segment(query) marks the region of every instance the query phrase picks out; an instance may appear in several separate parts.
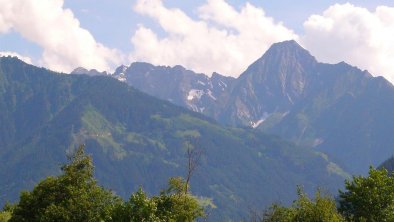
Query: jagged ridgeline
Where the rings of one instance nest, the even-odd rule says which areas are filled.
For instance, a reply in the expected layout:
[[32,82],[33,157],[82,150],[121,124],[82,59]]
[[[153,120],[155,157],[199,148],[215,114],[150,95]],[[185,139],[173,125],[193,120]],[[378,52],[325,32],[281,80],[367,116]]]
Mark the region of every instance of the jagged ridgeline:
[[95,173],[99,183],[126,198],[141,185],[150,193],[165,188],[168,177],[186,174],[186,161],[184,143],[190,137],[197,138],[196,147],[203,151],[199,166],[191,181],[192,192],[197,195],[211,198],[217,208],[212,210],[209,219],[213,221],[228,221],[232,219],[236,221],[247,214],[251,207],[261,208],[276,201],[288,202],[296,197],[295,190],[296,185],[303,185],[308,192],[319,186],[335,191],[342,185],[346,174],[324,154],[307,148],[299,147],[273,136],[269,136],[253,129],[227,128],[221,126],[211,119],[147,95],[113,78],[104,76],[68,75],[53,72],[26,64],[16,58],[2,57],[0,63],[0,160],[0,203],[16,200],[21,190],[32,188],[34,184],[46,176],[60,174],[59,165],[66,162],[65,154],[81,143],[86,143],[87,150],[92,156],[96,167]]
[[[133,63],[129,67],[121,66],[112,76],[133,86],[144,92],[209,116],[226,125],[254,127],[271,134],[275,134],[301,145],[311,146],[328,154],[349,171],[355,174],[366,173],[369,165],[377,165],[393,154],[394,140],[392,133],[394,126],[394,88],[392,84],[382,77],[373,77],[368,71],[364,71],[343,62],[336,64],[326,64],[318,61],[295,41],[287,41],[273,44],[267,52],[248,67],[237,79],[223,76],[215,73],[210,77],[202,74],[198,74],[179,66],[172,67],[155,66],[145,63]],[[93,75],[99,72],[78,70]]]

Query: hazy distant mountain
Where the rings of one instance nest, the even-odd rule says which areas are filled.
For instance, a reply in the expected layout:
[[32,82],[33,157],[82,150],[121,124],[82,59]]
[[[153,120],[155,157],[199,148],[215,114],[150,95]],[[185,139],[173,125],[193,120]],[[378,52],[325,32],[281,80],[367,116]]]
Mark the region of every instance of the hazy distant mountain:
[[106,72],[100,72],[95,69],[88,70],[82,67],[79,67],[75,69],[69,74],[84,74],[92,76],[103,75],[108,75],[108,73]]
[[[333,64],[318,63],[304,50],[294,42],[285,42],[275,45],[263,56],[263,60],[268,60],[271,56],[270,51],[291,50],[286,54],[293,53],[292,59],[283,57],[285,61],[274,63],[268,61],[266,66],[262,65],[261,70],[266,70],[268,66],[276,66],[276,70],[295,70],[289,72],[293,79],[294,86],[286,89],[284,95],[288,95],[293,104],[282,109],[278,108],[276,112],[269,113],[259,128],[274,133],[301,144],[313,146],[318,150],[324,151],[354,173],[366,172],[369,165],[378,165],[388,156],[393,155],[394,139],[391,134],[394,128],[394,119],[392,115],[394,111],[394,86],[382,77],[373,78],[367,71],[362,71],[345,63]],[[253,72],[246,71],[242,76],[253,76]],[[279,72],[273,72],[273,75],[277,76]],[[263,76],[268,73],[258,72]],[[292,50],[289,45],[293,46]]]
[[[170,67],[166,66],[155,66],[148,63],[137,62],[132,64],[128,67],[123,65],[117,68],[115,72],[111,76],[136,88],[144,92],[161,99],[169,101],[175,104],[189,109],[193,111],[203,113],[209,116],[219,115],[216,111],[221,110],[217,107],[220,102],[218,100],[227,90],[235,80],[235,78],[223,76],[217,73],[213,73],[211,77],[188,70],[181,66]],[[86,70],[80,69],[71,73],[74,74],[86,74],[90,75],[94,70]]]
[[296,143],[313,147],[328,154],[335,159],[353,173],[367,172],[369,165],[377,165],[394,153],[394,137],[390,134],[394,129],[394,86],[382,77],[373,78],[371,74],[343,62],[336,64],[326,64],[317,62],[313,56],[294,41],[287,41],[280,43],[274,44],[261,58],[254,63],[237,79],[228,93],[229,95],[224,107],[217,119],[222,122],[236,124],[254,125],[267,132],[279,135]]
[[394,171],[394,156],[392,156],[386,160],[378,166],[378,169],[382,169],[382,168],[386,169],[389,173],[393,173]]
[[301,101],[305,97],[305,93],[311,81],[311,77],[316,71],[317,61],[307,51],[302,48],[294,41],[286,42],[275,44],[259,59],[247,68],[245,72],[241,74],[227,93],[228,95],[225,99],[225,106],[221,107],[220,114],[217,118],[222,122],[238,125],[249,125],[255,127],[263,122],[267,118],[273,114],[281,116],[286,114],[293,106]]
[[257,127],[264,131],[278,135],[302,145],[312,146],[333,156],[348,169],[355,173],[366,172],[370,164],[376,165],[380,163],[388,156],[393,155],[394,139],[391,134],[394,128],[394,89],[393,85],[381,77],[374,78],[366,71],[362,71],[343,62],[336,64],[328,64],[320,63],[295,41],[285,41],[274,45],[259,59],[251,65],[236,79],[228,78],[215,74],[211,78],[185,69],[179,66],[173,67],[159,67],[144,63],[135,63],[129,67],[121,67],[122,72],[116,72],[114,76],[147,93],[209,116],[226,125]]
[[[288,202],[294,198],[296,185],[302,184],[309,193],[317,186],[322,186],[334,191],[342,184],[344,178],[347,174],[324,154],[308,148],[299,147],[273,136],[268,136],[257,130],[234,128],[224,128],[211,119],[147,95],[125,84],[107,76],[63,75],[29,65],[15,58],[3,57],[0,61],[0,170],[0,202],[7,200],[14,201],[22,189],[28,189],[45,176],[59,173],[59,164],[66,162],[65,153],[70,152],[69,148],[85,142],[88,152],[92,154],[96,168],[96,176],[100,183],[126,198],[130,192],[136,190],[140,184],[149,192],[156,192],[165,186],[168,177],[185,174],[186,157],[183,142],[190,136],[198,137],[197,144],[203,151],[201,163],[192,180],[192,190],[197,195],[212,198],[218,209],[212,211],[210,221],[227,221],[231,218],[237,221],[248,212],[249,207],[261,207],[276,201]],[[143,69],[150,66],[138,63],[131,66],[139,66]],[[215,77],[203,83],[212,82]],[[180,72],[188,72],[179,67]]]
[[216,73],[213,74],[211,78],[203,74],[198,74],[186,69],[181,66],[170,67],[160,66],[156,66],[146,63],[133,63],[128,67],[122,66],[117,69],[113,76],[126,82],[130,85],[147,93],[161,99],[167,100],[173,103],[190,109],[194,111],[204,113],[208,115],[212,115],[218,99],[234,81],[235,79],[231,77],[226,77]]

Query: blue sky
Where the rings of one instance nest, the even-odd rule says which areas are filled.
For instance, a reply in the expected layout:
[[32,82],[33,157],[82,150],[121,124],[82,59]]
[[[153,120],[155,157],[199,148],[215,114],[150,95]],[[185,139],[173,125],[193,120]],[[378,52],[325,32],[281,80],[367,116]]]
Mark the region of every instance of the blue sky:
[[318,1],[302,0],[297,1],[287,0],[252,0],[248,1],[234,0],[195,0],[191,1],[157,0],[0,0],[0,53],[18,55],[33,64],[67,72],[78,66],[103,70],[112,70],[121,64],[128,64],[134,61],[144,61],[159,65],[174,65],[179,64],[199,72],[209,74],[215,71],[227,75],[238,76],[249,64],[262,55],[272,43],[289,39],[295,39],[321,61],[333,63],[345,61],[363,69],[367,69],[375,75],[382,75],[393,82],[394,68],[391,63],[394,58],[394,44],[391,43],[394,38],[394,2],[390,0],[364,0],[342,1],[322,0]]

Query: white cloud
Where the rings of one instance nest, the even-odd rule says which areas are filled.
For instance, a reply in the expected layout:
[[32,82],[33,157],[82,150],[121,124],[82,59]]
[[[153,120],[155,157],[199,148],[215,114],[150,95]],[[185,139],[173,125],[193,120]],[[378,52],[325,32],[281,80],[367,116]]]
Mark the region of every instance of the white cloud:
[[135,12],[151,17],[160,24],[165,33],[165,37],[159,37],[159,35],[147,27],[140,25],[131,40],[134,47],[130,59],[150,62],[155,64],[174,65],[179,64],[196,71],[209,74],[215,71],[226,75],[238,76],[249,65],[263,54],[272,43],[290,39],[297,39],[297,35],[273,19],[266,16],[264,10],[247,3],[238,11],[223,0],[209,0],[197,10],[199,20],[193,19],[179,9],[166,8],[161,0],[138,0],[134,7]]
[[15,52],[5,51],[0,51],[0,57],[4,56],[8,56],[17,57],[21,60],[25,62],[25,63],[32,64],[32,59],[30,57],[21,55]]
[[[335,4],[319,15],[312,15],[304,24],[305,34],[300,37],[281,23],[267,16],[263,9],[247,3],[238,9],[230,5],[224,0],[208,0],[196,11],[198,19],[193,18],[179,9],[166,7],[161,0],[138,0],[133,8],[136,12],[149,17],[159,24],[163,32],[140,25],[131,39],[134,49],[130,55],[130,59],[165,65],[182,65],[193,70],[209,74],[215,71],[228,75],[237,76],[265,52],[272,43],[290,39],[297,39],[321,61],[335,63],[343,60],[351,64],[367,70],[376,75],[383,75],[394,83],[394,8],[379,5],[374,11],[348,4]],[[69,71],[78,66],[106,71],[124,60],[120,52],[106,47],[100,43],[85,29],[81,27],[71,10],[64,8],[64,0],[0,0],[0,34],[14,31],[19,33],[26,39],[42,47],[43,53],[39,64],[55,70]],[[28,57],[7,52],[7,54],[18,56],[28,62],[33,62]]]
[[88,68],[95,68],[101,70],[106,70],[110,69],[113,63],[120,63],[120,55],[116,50],[110,49],[97,42],[91,34],[87,30],[80,27],[80,23],[74,16],[71,10],[63,8],[64,0],[0,0],[0,33],[5,33],[11,30],[18,32],[26,39],[37,44],[43,48],[42,65],[43,65],[55,70],[67,72],[78,66],[82,66]]
[[355,65],[363,69],[368,69],[373,75],[382,75],[393,83],[394,81],[394,8],[383,6],[378,6],[374,12],[348,3],[346,4],[337,4],[330,7],[321,15],[313,15],[304,23],[305,35],[302,39],[302,44],[314,55],[320,60],[326,62],[335,63],[343,60],[353,65]]
[[198,19],[193,19],[180,9],[164,7],[163,0],[138,0],[134,7],[136,12],[154,19],[164,31],[164,36],[142,25],[137,30],[131,40],[134,48],[130,58],[134,60],[141,60],[156,64],[173,65],[180,64],[196,71],[209,74],[214,71],[224,74],[235,76],[239,75],[243,70],[266,51],[271,44],[288,39],[298,39],[305,48],[323,62],[335,63],[345,61],[360,68],[368,70],[375,75],[382,75],[394,83],[394,12],[394,8],[379,5],[374,12],[351,4],[336,4],[330,7],[320,15],[311,15],[304,24],[305,34],[299,38],[294,32],[272,18],[266,16],[263,9],[247,3],[238,10],[223,0],[209,0],[197,10]]

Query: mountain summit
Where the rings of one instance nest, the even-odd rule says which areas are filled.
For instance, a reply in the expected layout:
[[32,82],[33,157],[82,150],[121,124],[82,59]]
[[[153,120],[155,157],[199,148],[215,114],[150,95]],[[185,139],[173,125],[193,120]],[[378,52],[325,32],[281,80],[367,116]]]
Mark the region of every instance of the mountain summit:
[[296,65],[297,63],[305,65],[308,65],[317,63],[316,59],[306,50],[295,41],[292,40],[276,43],[271,46],[262,57],[253,63],[249,68],[257,66],[261,66],[265,64],[278,64],[282,66],[286,65]]
[[248,68],[235,82],[228,94],[227,100],[218,117],[218,121],[237,125],[241,124],[253,126],[270,133],[279,135],[300,144],[314,147],[319,150],[323,151],[339,161],[348,170],[354,173],[363,173],[367,171],[369,165],[377,165],[393,154],[391,149],[394,145],[394,139],[386,132],[391,132],[394,126],[394,119],[390,113],[394,113],[394,86],[382,77],[374,78],[371,74],[343,62],[336,64],[319,63],[313,56],[294,41],[287,41],[280,43],[274,44],[265,54]]
[[315,72],[317,62],[313,56],[299,45],[295,40],[273,44],[268,51],[259,59],[249,66],[245,72],[239,77],[229,93],[229,101],[227,101],[227,106],[219,119],[225,122],[230,122],[236,124],[256,124],[256,121],[261,121],[269,114],[275,112],[285,112],[289,110],[292,105],[304,96],[304,90],[310,82],[310,78]]

